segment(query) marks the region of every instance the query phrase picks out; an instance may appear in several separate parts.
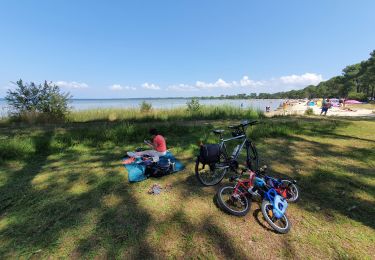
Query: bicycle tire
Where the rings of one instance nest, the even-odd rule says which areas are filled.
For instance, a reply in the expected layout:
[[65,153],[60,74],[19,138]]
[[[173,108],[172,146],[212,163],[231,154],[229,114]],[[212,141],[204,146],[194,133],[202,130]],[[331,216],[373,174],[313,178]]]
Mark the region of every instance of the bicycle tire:
[[[229,186],[227,185],[220,188],[217,193],[217,200],[219,207],[228,213],[237,216],[244,216],[250,211],[251,205],[251,200],[250,200],[245,196],[243,195],[239,197],[241,198],[237,198],[237,201],[241,200],[244,205],[244,209],[242,210],[236,210],[232,207],[230,207],[229,202],[224,199],[223,193],[226,189],[230,191],[230,193],[234,193],[231,191],[235,188],[233,186]],[[231,197],[232,201],[234,198]],[[234,204],[233,200],[232,203]]]
[[298,201],[299,199],[299,191],[297,185],[288,180],[281,180],[282,183],[287,183],[287,198],[286,198],[288,202],[294,203]]
[[205,186],[213,186],[221,182],[228,170],[227,166],[221,168],[217,166],[217,164],[213,165],[215,166],[205,165],[200,162],[199,158],[197,158],[195,166],[195,174],[200,183]]
[[269,201],[264,199],[262,202],[261,206],[261,210],[264,218],[269,225],[276,231],[279,233],[284,234],[288,233],[291,227],[291,224],[286,214],[284,214],[282,218],[281,218],[276,221],[282,221],[282,219],[285,223],[285,227],[281,227],[275,224],[275,221],[272,220],[272,217],[270,217],[268,211],[272,211],[273,206],[272,205]]

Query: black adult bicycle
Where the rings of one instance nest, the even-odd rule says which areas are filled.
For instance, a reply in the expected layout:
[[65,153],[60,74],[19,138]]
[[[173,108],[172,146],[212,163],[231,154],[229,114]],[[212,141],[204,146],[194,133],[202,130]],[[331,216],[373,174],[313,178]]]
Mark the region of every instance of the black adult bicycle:
[[[218,144],[201,145],[200,149],[200,153],[197,158],[195,168],[195,172],[196,176],[201,183],[206,186],[212,186],[221,182],[227,172],[236,172],[239,166],[238,159],[242,149],[246,149],[246,166],[253,171],[258,171],[259,160],[257,151],[253,142],[247,137],[246,132],[247,127],[259,123],[256,121],[250,121],[246,120],[237,125],[228,126],[228,128],[232,129],[232,137],[227,139],[223,138],[224,130],[221,129],[213,130],[213,134],[219,135],[220,140]],[[231,154],[228,154],[226,143],[235,140],[241,141],[242,142],[236,146]]]

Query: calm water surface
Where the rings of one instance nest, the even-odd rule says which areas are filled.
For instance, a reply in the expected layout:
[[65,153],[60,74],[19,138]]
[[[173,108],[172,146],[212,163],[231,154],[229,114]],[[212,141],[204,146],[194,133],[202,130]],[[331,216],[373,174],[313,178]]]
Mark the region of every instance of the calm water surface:
[[[75,99],[71,100],[70,105],[74,110],[81,110],[99,108],[138,108],[143,100],[144,101],[151,103],[153,108],[166,108],[185,107],[189,99],[172,99],[168,98],[162,99],[149,99],[144,99]],[[199,100],[200,104],[209,105],[229,105],[237,107],[241,107],[245,108],[252,107],[256,109],[265,110],[266,106],[270,106],[272,111],[280,105],[282,101],[281,99],[264,99],[266,100],[258,99],[245,99],[243,100],[239,99],[235,100],[229,99],[213,99],[211,100]],[[8,113],[9,109],[4,99],[0,99],[0,115],[5,117]]]

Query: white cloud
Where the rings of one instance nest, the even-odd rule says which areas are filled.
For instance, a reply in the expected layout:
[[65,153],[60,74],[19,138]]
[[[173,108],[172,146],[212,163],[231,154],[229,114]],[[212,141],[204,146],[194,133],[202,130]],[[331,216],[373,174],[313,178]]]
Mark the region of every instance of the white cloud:
[[233,85],[234,82],[230,83],[228,83],[222,79],[220,77],[216,82],[212,83],[208,83],[201,81],[197,81],[195,85],[197,88],[202,89],[222,88],[228,88],[233,87],[234,83]]
[[150,84],[146,82],[147,83],[142,84],[142,86],[144,89],[153,90],[160,90],[160,87],[159,86],[152,83]]
[[249,88],[254,90],[261,90],[261,92],[273,92],[284,91],[294,89],[300,89],[301,87],[305,87],[309,85],[315,85],[324,80],[322,75],[313,73],[304,73],[306,74],[299,75],[291,74],[293,75],[282,76],[278,78],[274,78],[263,80],[258,81],[250,79],[249,76],[244,76],[238,81],[227,82],[220,78],[214,82],[210,82],[198,81],[193,85],[182,84],[172,85],[167,88],[168,90],[181,91],[197,91],[219,89],[223,90],[227,89],[231,89],[235,90],[239,88]]
[[227,82],[224,80],[220,78],[215,82],[211,83],[207,83],[202,81],[197,81],[195,85],[196,88],[203,89],[207,89],[220,88],[225,89],[237,87],[256,87],[263,86],[265,82],[252,80],[247,76],[243,76],[243,77],[238,83],[237,81]]
[[135,87],[123,86],[119,85],[121,84],[114,84],[110,86],[109,85],[109,89],[113,91],[131,90],[136,90],[136,88]]
[[291,85],[305,85],[303,86],[311,85],[315,85],[322,81],[323,81],[323,79],[322,75],[313,73],[307,73],[300,75],[296,75],[284,76],[280,77],[280,81],[282,84]]
[[74,89],[79,89],[88,88],[89,86],[85,83],[81,83],[73,81],[71,82],[62,81],[58,81],[56,82],[52,82],[56,85],[60,87]]
[[[297,90],[310,85],[315,85],[324,80],[322,74],[310,73],[305,73],[299,75],[295,74],[287,75],[279,77],[260,80],[255,80],[246,75],[236,81],[226,81],[221,78],[212,82],[196,81],[195,84],[183,84],[185,83],[171,85],[165,88],[166,90],[180,92],[191,92],[198,91],[202,92],[202,95],[208,95],[210,92],[215,91],[215,93],[246,93],[251,91],[256,92],[264,92],[271,93],[283,91],[288,91],[293,89]],[[73,89],[82,89],[90,87],[86,83],[60,81],[54,82],[57,86]],[[113,84],[107,88],[112,91],[117,91],[136,90],[136,87],[124,86],[117,84]],[[147,90],[161,90],[160,86],[153,83],[144,82],[140,87]]]
[[195,87],[190,85],[182,84],[178,84],[176,85],[172,85],[167,87],[167,90],[178,91],[197,91],[199,90]]
[[118,84],[115,84],[111,86],[110,85],[109,89],[114,91],[118,91],[123,90],[123,87],[122,86]]
[[248,76],[243,76],[243,77],[240,81],[240,86],[243,87],[256,87],[263,86],[264,84],[264,82],[251,80]]

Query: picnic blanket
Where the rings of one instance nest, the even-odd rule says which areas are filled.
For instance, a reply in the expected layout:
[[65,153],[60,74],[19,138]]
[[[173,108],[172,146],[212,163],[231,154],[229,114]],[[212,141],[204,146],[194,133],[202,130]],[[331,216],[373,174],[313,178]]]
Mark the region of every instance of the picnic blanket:
[[[131,164],[128,156],[123,159],[123,164],[124,166],[128,172],[128,178],[129,182],[138,182],[147,179],[147,177],[145,173],[146,168],[146,164],[143,162],[141,158],[135,158]],[[162,161],[167,161],[168,159],[173,163],[175,163],[175,169],[174,173],[180,171],[184,169],[184,165],[178,160],[176,159],[170,151],[168,151],[166,155],[159,158],[159,162]]]

